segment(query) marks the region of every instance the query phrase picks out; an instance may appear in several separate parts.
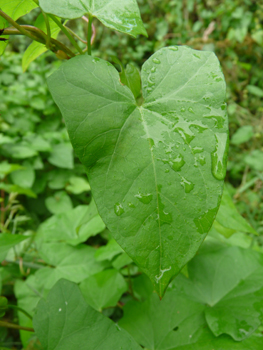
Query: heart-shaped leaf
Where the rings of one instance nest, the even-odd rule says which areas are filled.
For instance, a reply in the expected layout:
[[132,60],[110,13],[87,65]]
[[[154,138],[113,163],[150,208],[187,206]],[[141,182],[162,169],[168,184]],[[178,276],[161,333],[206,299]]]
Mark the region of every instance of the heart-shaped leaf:
[[201,52],[185,47],[170,47],[157,51],[142,67],[142,81],[144,104],[138,107],[131,91],[120,83],[119,74],[113,66],[105,61],[87,56],[79,56],[62,65],[48,80],[49,89],[62,112],[75,151],[87,169],[89,180],[100,215],[116,240],[128,254],[152,280],[159,295],[163,295],[169,282],[196,253],[212,224],[218,209],[223,189],[223,180],[225,175],[228,131],[225,97],[225,83],[218,60],[212,52]]
[[39,303],[33,320],[34,328],[39,339],[45,350],[70,350],[78,348],[88,350],[100,349],[115,350],[127,349],[132,350],[137,350],[142,349],[126,331],[122,330],[113,322],[88,305],[85,301],[77,285],[66,280],[61,279],[53,288],[50,292],[46,301],[42,299]]
[[261,255],[255,252],[235,247],[213,246],[206,244],[200,253],[188,264],[189,279],[181,274],[172,282],[165,296],[161,302],[154,293],[144,302],[130,301],[124,307],[124,317],[119,321],[120,326],[128,331],[135,339],[139,343],[150,350],[159,349],[157,350],[178,349],[198,349],[216,350],[249,349],[260,350],[263,343],[263,336],[259,334],[260,338],[254,338],[252,334],[261,324],[263,313],[263,280],[262,276],[263,268],[263,260]]
[[98,1],[90,0],[39,0],[40,6],[45,12],[56,15],[63,18],[72,19],[80,17],[88,13],[97,18],[106,26],[112,29],[131,35],[135,37],[139,34],[148,35],[141,20],[139,8],[136,0],[102,0]]

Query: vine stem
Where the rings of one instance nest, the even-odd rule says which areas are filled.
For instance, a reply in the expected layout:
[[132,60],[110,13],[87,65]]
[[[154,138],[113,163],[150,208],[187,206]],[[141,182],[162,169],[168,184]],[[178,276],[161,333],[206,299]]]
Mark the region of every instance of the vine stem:
[[31,320],[32,320],[32,316],[23,309],[15,305],[10,305],[8,304],[7,306],[8,308],[16,310],[21,312],[25,315]]
[[[51,51],[55,52],[60,49],[66,53],[71,57],[74,57],[75,55],[69,48],[60,42],[55,39],[51,38],[51,44],[52,44],[50,48]],[[2,34],[3,35],[23,35],[20,31],[15,28],[11,27],[10,28],[6,28]],[[28,31],[31,31],[39,34],[40,30],[38,28],[31,26],[24,25],[20,27],[24,27],[27,28]],[[30,38],[32,39],[43,44],[45,44],[45,41],[42,35],[41,39],[40,37]],[[53,46],[54,44],[54,48]]]
[[34,332],[34,329],[33,328],[25,327],[15,324],[9,323],[4,321],[0,321],[0,327],[10,328],[15,329],[27,331],[32,332]]
[[87,41],[83,40],[81,37],[68,27],[66,27],[67,30],[80,41],[85,44],[87,45]]
[[49,50],[50,47],[51,37],[51,31],[50,26],[49,19],[45,12],[41,9],[42,14],[45,21],[47,32],[46,46]]
[[88,22],[87,42],[87,51],[88,55],[91,55],[91,46],[92,30],[92,22],[93,18],[91,14],[89,14],[88,17],[89,21]]
[[[96,37],[96,28],[94,24],[92,22],[92,33],[91,42],[91,46],[94,42]],[[89,19],[85,16],[82,16],[82,19],[87,23],[89,23]]]
[[2,17],[12,25],[22,34],[34,40],[36,40],[36,39],[35,35],[33,35],[25,29],[23,28],[25,27],[21,26],[5,13],[1,10],[0,11],[0,16]]
[[80,54],[84,54],[83,53],[81,49],[70,33],[64,25],[54,16],[50,14],[47,15],[59,26],[61,30],[67,37],[71,43],[77,50]]
[[4,204],[5,198],[5,193],[3,189],[1,189],[1,223],[4,227],[5,215],[5,202]]

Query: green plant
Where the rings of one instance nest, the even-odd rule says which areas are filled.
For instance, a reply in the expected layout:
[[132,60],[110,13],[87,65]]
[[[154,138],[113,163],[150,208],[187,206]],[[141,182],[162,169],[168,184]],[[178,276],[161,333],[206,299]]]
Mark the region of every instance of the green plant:
[[[14,27],[4,28],[3,35],[22,34],[34,40],[23,56],[23,69],[28,68],[29,63],[48,48],[58,57],[69,60],[48,77],[48,87],[63,116],[74,149],[87,171],[94,201],[74,207],[66,191],[77,195],[91,189],[82,176],[74,176],[53,169],[52,188],[62,190],[45,198],[45,206],[54,215],[41,224],[36,234],[11,235],[4,215],[1,222],[6,231],[1,236],[5,248],[1,258],[7,262],[16,262],[19,256],[19,275],[15,284],[15,294],[20,308],[19,321],[23,346],[39,346],[37,340],[25,333],[25,327],[32,330],[32,321],[24,312],[31,314],[36,310],[33,320],[34,330],[44,349],[71,349],[75,347],[110,349],[192,349],[197,347],[201,349],[260,349],[263,340],[260,331],[262,317],[262,254],[246,248],[251,245],[252,238],[242,233],[258,234],[238,213],[226,189],[223,191],[228,143],[228,129],[224,78],[217,57],[210,51],[198,51],[182,46],[172,46],[159,50],[143,64],[141,76],[135,66],[129,65],[125,68],[117,58],[112,60],[122,68],[120,73],[107,61],[91,56],[92,42],[95,32],[92,22],[94,16],[107,27],[134,36],[146,33],[142,23],[136,1],[132,0],[94,3],[87,1],[61,1],[40,0],[41,13],[33,26],[17,24],[16,19],[36,7],[33,1],[0,1],[2,18]],[[25,160],[22,166],[12,163],[2,162],[3,181],[0,188],[5,192],[15,192],[33,197],[42,192],[48,180],[50,169],[35,184],[35,170],[42,159],[63,169],[73,169],[72,149],[64,132],[49,132],[39,123],[40,134],[24,135],[16,125],[17,119],[10,118],[7,135],[3,137],[3,156]],[[78,34],[72,33],[58,17],[69,19],[81,17],[88,13],[87,39],[77,43]],[[47,110],[43,98],[29,98],[32,109]],[[61,29],[73,45],[69,47],[56,38]],[[10,210],[6,196],[2,195],[3,212]],[[196,254],[209,231],[210,235],[195,258]],[[96,247],[96,234],[100,234],[100,248]],[[160,301],[153,292],[153,288],[164,299]],[[52,104],[50,115],[58,112]],[[12,139],[16,132],[21,132],[20,138]],[[33,128],[37,119],[34,115],[31,122]],[[82,244],[90,239],[94,239],[90,245]],[[23,127],[28,131],[30,122]],[[237,237],[235,241],[224,237]],[[143,335],[137,334],[139,326]],[[21,97],[18,104],[25,103]],[[102,246],[103,239],[109,242]],[[23,281],[20,276],[29,276]],[[227,311],[234,306],[233,313]],[[109,315],[113,322],[104,317]],[[80,167],[80,175],[85,171]],[[158,327],[168,321],[167,325]]]

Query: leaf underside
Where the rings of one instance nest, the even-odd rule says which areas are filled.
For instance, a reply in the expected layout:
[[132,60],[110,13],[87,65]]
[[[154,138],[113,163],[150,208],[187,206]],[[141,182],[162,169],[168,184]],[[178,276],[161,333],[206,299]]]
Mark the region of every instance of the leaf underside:
[[140,34],[147,36],[147,33],[142,22],[138,5],[136,0],[102,0],[98,1],[90,0],[39,0],[40,6],[45,12],[64,18],[72,19],[81,17],[88,13],[97,18],[106,26],[112,29],[131,35],[135,37]]
[[48,80],[49,88],[55,101],[63,114],[73,147],[82,162],[86,167],[93,195],[100,215],[116,240],[141,269],[150,277],[159,296],[163,296],[168,283],[196,253],[214,221],[220,202],[226,168],[226,160],[228,140],[228,126],[225,99],[225,82],[218,60],[213,53],[175,46],[159,50],[142,67],[142,89],[144,101],[143,106],[137,106],[131,90],[120,83],[118,73],[112,65],[103,60],[86,56],[79,56],[62,65]]

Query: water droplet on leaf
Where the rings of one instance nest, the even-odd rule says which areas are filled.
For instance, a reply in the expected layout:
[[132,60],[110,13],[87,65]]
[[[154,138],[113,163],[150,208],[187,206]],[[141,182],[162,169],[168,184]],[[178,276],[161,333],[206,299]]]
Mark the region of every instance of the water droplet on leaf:
[[152,201],[153,197],[153,195],[151,194],[144,194],[140,193],[136,195],[135,196],[138,200],[144,204],[148,204]]
[[156,64],[160,64],[160,60],[157,58],[153,58],[153,62]]
[[225,176],[226,172],[227,152],[227,145],[228,147],[227,139],[227,135],[224,133],[217,133],[215,134],[216,140],[216,148],[214,152],[213,152],[211,156],[212,160],[212,173],[214,177],[218,180],[223,180]]
[[183,176],[182,178],[182,182],[179,183],[183,186],[183,187],[185,191],[185,193],[189,193],[193,190],[194,186],[194,184],[190,181],[186,180]]
[[116,203],[114,207],[115,214],[118,216],[122,215],[124,212],[124,210],[122,204],[118,203]]

